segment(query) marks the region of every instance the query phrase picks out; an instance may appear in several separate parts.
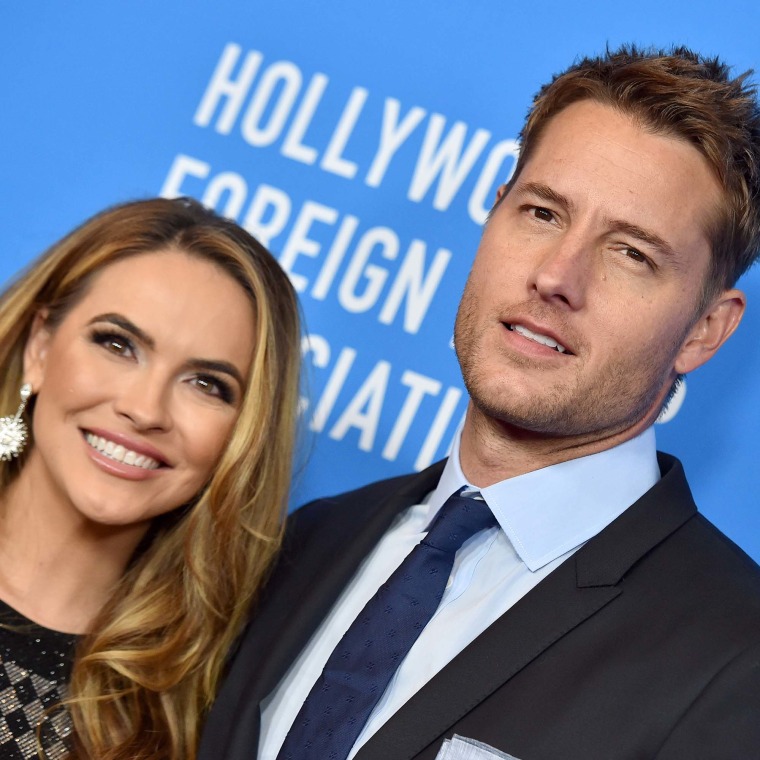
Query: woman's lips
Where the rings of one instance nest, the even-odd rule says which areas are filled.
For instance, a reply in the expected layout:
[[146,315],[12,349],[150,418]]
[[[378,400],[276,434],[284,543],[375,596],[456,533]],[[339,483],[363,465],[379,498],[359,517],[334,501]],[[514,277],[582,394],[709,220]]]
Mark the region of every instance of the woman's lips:
[[121,444],[90,432],[85,431],[84,437],[87,443],[94,449],[105,456],[115,461],[127,465],[149,470],[156,470],[160,465],[159,461],[147,455],[126,447]]

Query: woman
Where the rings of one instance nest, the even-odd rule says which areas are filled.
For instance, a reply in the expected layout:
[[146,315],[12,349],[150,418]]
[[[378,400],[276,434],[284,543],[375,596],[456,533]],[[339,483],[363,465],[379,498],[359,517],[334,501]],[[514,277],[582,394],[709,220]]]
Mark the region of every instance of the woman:
[[[219,682],[226,652],[241,628],[247,608],[279,544],[289,479],[297,400],[299,349],[298,309],[292,286],[270,254],[242,229],[188,199],[158,199],[121,205],[95,216],[50,249],[0,299],[0,364],[5,370],[0,393],[0,479],[0,676],[4,676],[0,747],[1,757],[191,760],[195,755],[197,729]],[[28,441],[24,444],[23,420],[29,421]],[[63,709],[55,706],[68,687]]]

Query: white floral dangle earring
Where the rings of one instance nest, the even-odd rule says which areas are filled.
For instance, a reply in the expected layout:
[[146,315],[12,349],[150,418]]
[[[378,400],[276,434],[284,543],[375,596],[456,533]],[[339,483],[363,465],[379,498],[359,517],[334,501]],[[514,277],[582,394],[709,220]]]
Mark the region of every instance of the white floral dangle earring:
[[28,429],[26,423],[21,417],[32,394],[32,385],[24,382],[20,389],[21,402],[14,417],[8,416],[0,418],[0,460],[7,461],[19,456],[22,452],[28,439]]

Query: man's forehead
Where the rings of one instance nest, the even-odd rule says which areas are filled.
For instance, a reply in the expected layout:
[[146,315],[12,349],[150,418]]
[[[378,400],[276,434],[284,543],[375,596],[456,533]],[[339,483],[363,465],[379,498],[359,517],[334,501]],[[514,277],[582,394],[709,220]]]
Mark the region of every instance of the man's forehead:
[[583,100],[569,105],[549,120],[513,185],[518,187],[527,183],[542,182],[556,192],[568,195],[565,189],[554,184],[561,182],[569,188],[592,190],[596,181],[608,191],[616,188],[623,192],[649,191],[667,194],[669,186],[680,195],[684,187],[691,189],[690,200],[694,201],[701,192],[705,205],[711,208],[721,205],[723,187],[705,156],[690,143],[680,137],[652,129],[638,118],[609,105],[590,100]]
[[580,121],[585,125],[578,137],[577,144],[581,145],[590,140],[611,125],[627,125],[635,132],[660,138],[663,141],[690,148],[700,157],[723,191],[722,178],[707,155],[696,142],[691,141],[671,128],[666,128],[655,123],[640,110],[629,108],[590,96],[570,102],[551,115],[532,136],[530,154],[525,157],[525,164],[542,146],[545,150],[552,150],[552,145],[546,145],[546,137],[549,132],[549,143],[556,143],[557,135],[561,136]]

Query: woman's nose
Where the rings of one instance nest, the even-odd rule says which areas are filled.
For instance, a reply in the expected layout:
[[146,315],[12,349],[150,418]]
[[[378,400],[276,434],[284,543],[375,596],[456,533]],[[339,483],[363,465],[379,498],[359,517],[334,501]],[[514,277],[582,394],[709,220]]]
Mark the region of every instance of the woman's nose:
[[172,422],[169,405],[169,398],[170,392],[168,383],[154,373],[137,373],[119,388],[114,404],[116,412],[121,416],[129,419],[136,429],[143,431],[152,430],[165,431],[171,428]]

